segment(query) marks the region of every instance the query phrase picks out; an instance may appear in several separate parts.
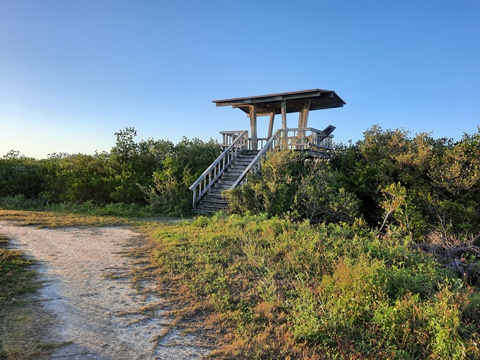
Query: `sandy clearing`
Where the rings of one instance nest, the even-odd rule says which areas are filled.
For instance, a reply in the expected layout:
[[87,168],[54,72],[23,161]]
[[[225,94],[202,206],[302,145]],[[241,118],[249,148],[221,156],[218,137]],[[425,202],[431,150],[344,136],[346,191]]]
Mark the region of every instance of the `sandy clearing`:
[[[162,308],[164,301],[152,294],[148,295],[140,293],[133,288],[129,273],[132,268],[137,266],[132,258],[125,255],[127,250],[141,241],[141,235],[125,227],[72,227],[52,229],[40,229],[28,226],[16,226],[14,222],[0,221],[0,232],[12,238],[12,247],[19,249],[40,262],[38,270],[46,284],[38,294],[38,302],[53,318],[53,326],[48,326],[46,339],[55,342],[69,342],[53,354],[52,358],[79,359],[197,359],[205,357],[212,349],[208,337],[194,324],[181,324],[172,326],[172,319],[167,316]],[[154,304],[153,311],[140,312],[141,309]],[[153,283],[143,282],[144,287],[154,287]]]

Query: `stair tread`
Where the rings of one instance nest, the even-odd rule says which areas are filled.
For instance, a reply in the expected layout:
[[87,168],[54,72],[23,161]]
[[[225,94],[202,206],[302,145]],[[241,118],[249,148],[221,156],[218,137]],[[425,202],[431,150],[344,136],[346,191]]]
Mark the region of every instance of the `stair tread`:
[[206,204],[211,205],[223,205],[228,204],[228,201],[226,200],[209,199],[204,197],[197,203],[200,205]]

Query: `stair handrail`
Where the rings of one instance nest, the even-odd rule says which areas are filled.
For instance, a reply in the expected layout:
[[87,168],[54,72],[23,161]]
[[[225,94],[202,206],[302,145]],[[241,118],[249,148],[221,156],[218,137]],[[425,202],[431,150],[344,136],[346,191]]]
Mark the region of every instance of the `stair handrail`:
[[189,189],[193,191],[193,209],[195,209],[198,202],[201,198],[211,187],[219,177],[223,174],[225,170],[238,156],[241,151],[247,149],[248,145],[248,131],[244,129],[236,138],[217,158],[197,179],[189,188]]
[[[262,158],[266,157],[267,153],[275,149],[278,145],[282,148],[295,148],[299,150],[308,150],[313,147],[318,149],[331,150],[331,145],[330,141],[333,136],[320,130],[312,128],[286,128],[284,129],[278,129],[262,148],[257,155],[232,185],[229,189],[233,189],[239,185],[243,184],[246,180],[247,174],[251,172],[258,173],[260,170]],[[294,132],[294,138],[298,140],[293,144],[289,144],[289,139],[288,132]],[[308,131],[312,133],[311,140],[304,134]]]
[[233,189],[244,182],[246,179],[247,174],[251,171],[258,172],[260,169],[261,163],[261,159],[266,156],[267,153],[275,148],[276,141],[278,140],[277,137],[286,129],[278,129],[270,139],[266,143],[247,167],[229,189]]

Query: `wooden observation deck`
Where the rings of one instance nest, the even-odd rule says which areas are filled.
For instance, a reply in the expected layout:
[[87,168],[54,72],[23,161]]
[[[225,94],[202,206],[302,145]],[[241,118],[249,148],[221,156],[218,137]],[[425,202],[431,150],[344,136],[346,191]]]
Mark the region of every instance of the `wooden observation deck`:
[[[193,192],[193,209],[200,213],[217,211],[228,207],[228,201],[221,195],[224,190],[231,189],[244,183],[248,173],[260,171],[261,159],[267,155],[269,151],[277,149],[289,149],[308,152],[315,157],[329,158],[332,145],[334,126],[328,125],[324,130],[320,130],[308,127],[309,111],[341,107],[346,103],[332,90],[312,89],[301,91],[263,95],[259,96],[235,98],[212,101],[218,106],[230,106],[238,108],[247,114],[250,122],[250,138],[247,130],[235,131],[221,131],[223,138],[223,151],[207,170],[189,187]],[[267,137],[258,137],[257,130],[257,120],[258,116],[270,116]],[[298,126],[294,128],[287,127],[287,114],[298,112]],[[275,118],[277,114],[281,115],[281,128],[273,132]]]

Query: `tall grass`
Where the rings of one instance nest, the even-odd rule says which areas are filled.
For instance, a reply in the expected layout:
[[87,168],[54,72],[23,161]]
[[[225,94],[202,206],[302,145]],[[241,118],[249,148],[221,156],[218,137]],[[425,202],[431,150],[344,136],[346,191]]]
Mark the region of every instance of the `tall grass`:
[[479,314],[479,292],[470,288],[432,258],[418,250],[411,241],[391,233],[379,239],[373,232],[359,225],[336,224],[312,226],[307,223],[293,223],[275,218],[269,219],[263,216],[224,216],[218,214],[212,218],[200,217],[189,223],[162,226],[154,232],[157,248],[154,253],[154,258],[161,268],[161,278],[174,284],[212,314],[211,319],[226,327],[232,335],[218,353],[224,357],[332,359],[356,358],[397,359],[456,359],[480,357],[478,344]]

